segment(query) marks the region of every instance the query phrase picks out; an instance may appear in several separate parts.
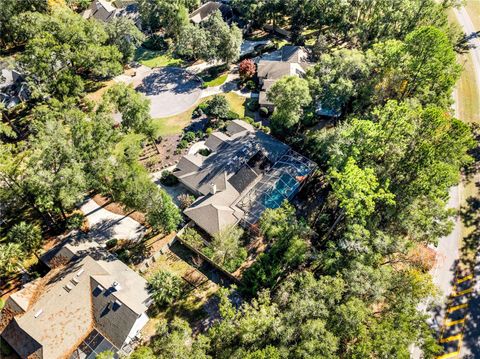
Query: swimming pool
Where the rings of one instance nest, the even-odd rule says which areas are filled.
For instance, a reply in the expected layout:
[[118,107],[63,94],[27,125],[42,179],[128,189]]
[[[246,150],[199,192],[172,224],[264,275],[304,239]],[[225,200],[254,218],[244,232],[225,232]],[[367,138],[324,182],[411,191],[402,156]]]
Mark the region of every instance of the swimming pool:
[[285,200],[291,200],[299,190],[303,181],[316,168],[316,164],[292,150],[281,157],[263,177],[260,181],[255,184],[242,198],[236,205],[246,213],[243,219],[246,223],[252,224],[257,222],[263,212],[268,208],[274,209],[280,207]]
[[297,180],[286,173],[283,173],[280,177],[275,184],[274,188],[264,194],[260,200],[263,205],[268,208],[277,208],[281,206],[282,202],[286,199],[290,199],[294,195],[300,184]]

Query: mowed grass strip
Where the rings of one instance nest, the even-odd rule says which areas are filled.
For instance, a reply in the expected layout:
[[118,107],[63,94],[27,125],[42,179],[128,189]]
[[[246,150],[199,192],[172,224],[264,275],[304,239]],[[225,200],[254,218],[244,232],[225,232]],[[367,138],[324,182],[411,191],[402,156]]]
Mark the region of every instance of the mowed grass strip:
[[[160,136],[170,136],[180,134],[183,130],[186,127],[190,124],[193,112],[198,105],[209,100],[213,97],[211,96],[202,99],[196,104],[186,111],[180,114],[162,118],[154,119],[153,123],[156,130],[156,134]],[[247,111],[248,116],[248,110],[246,110],[246,98],[233,92],[219,95],[224,96],[227,100],[232,111],[238,114],[240,118],[245,117]]]
[[157,51],[150,50],[140,47],[136,50],[134,60],[144,65],[152,68],[159,67],[176,66],[180,66],[183,64],[183,60],[176,58],[169,52]]

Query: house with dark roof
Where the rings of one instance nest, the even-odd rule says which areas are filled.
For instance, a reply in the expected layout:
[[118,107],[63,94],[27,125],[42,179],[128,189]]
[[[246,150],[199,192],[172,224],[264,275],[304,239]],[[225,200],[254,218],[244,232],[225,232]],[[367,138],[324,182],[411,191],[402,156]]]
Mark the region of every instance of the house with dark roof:
[[138,5],[135,0],[118,0],[114,1],[104,0],[94,0],[86,10],[82,14],[83,18],[87,19],[92,18],[104,22],[108,22],[112,21],[115,17],[126,17],[132,19],[139,28],[141,24],[139,13]]
[[[5,67],[0,70],[0,102],[4,104],[5,108],[9,109],[15,106],[24,101],[28,100],[30,94],[26,83],[22,75],[18,71],[11,69]],[[2,66],[0,63],[0,68]]]
[[265,133],[257,130],[251,125],[241,120],[233,120],[228,125],[225,132],[213,132],[204,143],[213,152],[206,157],[198,153],[182,157],[173,173],[184,186],[199,197],[190,207],[184,210],[184,214],[211,236],[226,227],[238,224],[250,225],[256,223],[265,209],[279,207],[283,201],[291,199],[314,168],[315,164],[292,150],[285,144]]
[[223,19],[226,21],[230,20],[233,14],[231,7],[226,4],[220,2],[214,1],[209,1],[203,4],[198,8],[188,15],[191,22],[197,25],[206,20],[217,11],[217,10],[221,12]]
[[110,350],[119,355],[128,354],[140,331],[149,319],[146,313],[151,301],[146,282],[141,276],[110,254],[94,246],[90,247],[89,255],[82,252],[89,246],[78,247],[72,242],[50,251],[43,259],[53,268],[46,275],[27,284],[21,290],[9,296],[2,315],[9,315],[11,319],[1,332],[1,336],[17,353],[21,358],[55,359],[60,358],[94,358],[101,352]]
[[308,54],[305,48],[298,46],[283,46],[282,48],[270,54],[264,56],[257,62],[257,74],[260,82],[261,88],[259,95],[259,104],[261,106],[273,109],[273,103],[267,99],[267,94],[268,92],[275,82],[285,76],[291,76],[293,75],[302,77],[306,74],[306,70],[312,65],[308,60]]

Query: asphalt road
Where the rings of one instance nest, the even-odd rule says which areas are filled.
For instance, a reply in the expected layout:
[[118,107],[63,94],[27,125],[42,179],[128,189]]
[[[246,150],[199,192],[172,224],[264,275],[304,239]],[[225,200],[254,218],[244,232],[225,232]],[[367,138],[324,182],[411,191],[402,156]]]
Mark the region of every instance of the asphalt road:
[[[459,358],[480,358],[480,290],[477,279],[480,273],[480,256],[475,257],[475,265],[474,270],[471,274],[472,279],[463,282],[457,278],[455,285],[454,292],[455,296],[452,298],[452,302],[458,302],[462,301],[467,304],[464,315],[459,313],[458,320],[464,320],[457,332],[461,333],[459,338],[460,350]],[[470,52],[475,74],[476,84],[480,95],[480,39],[475,36],[470,41],[475,47]],[[468,35],[477,32],[475,28],[467,11],[464,7],[458,9],[454,9],[454,13],[464,32]],[[475,250],[478,246],[477,228],[469,237],[474,237],[465,239],[466,245],[473,243]],[[478,228],[478,209],[472,206],[472,217],[470,225],[476,224]],[[476,173],[474,179],[478,183],[479,173]],[[456,333],[452,333],[451,338],[454,338]],[[454,316],[456,311],[449,314]],[[450,303],[455,307],[456,303]],[[452,330],[456,330],[451,326]]]

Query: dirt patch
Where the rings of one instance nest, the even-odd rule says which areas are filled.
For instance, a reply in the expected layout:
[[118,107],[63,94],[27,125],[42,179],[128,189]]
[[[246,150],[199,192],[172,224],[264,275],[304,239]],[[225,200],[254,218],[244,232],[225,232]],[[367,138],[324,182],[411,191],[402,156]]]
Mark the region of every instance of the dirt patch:
[[92,198],[98,205],[111,212],[123,216],[127,216],[138,222],[143,225],[146,225],[145,215],[141,212],[135,211],[128,212],[124,207],[124,206],[118,203],[114,202],[110,199],[99,194],[95,194]]

